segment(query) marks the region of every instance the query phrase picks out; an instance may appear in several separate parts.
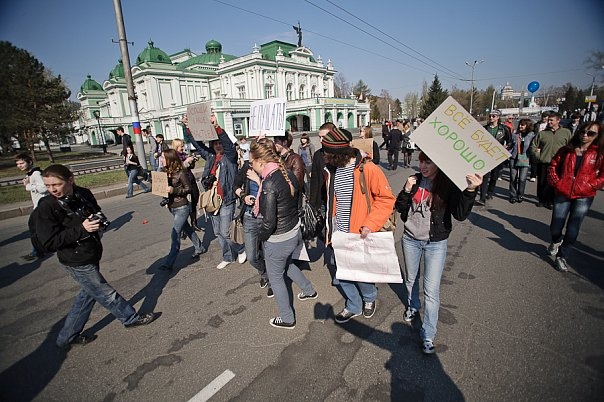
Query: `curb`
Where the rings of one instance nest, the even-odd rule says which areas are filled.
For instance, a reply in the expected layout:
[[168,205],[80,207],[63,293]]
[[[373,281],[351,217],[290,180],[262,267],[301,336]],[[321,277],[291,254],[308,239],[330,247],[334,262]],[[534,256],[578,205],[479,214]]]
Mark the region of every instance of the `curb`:
[[[0,220],[4,220],[29,215],[33,209],[33,205],[24,203],[11,206],[10,205],[5,208],[0,209]],[[92,189],[93,194],[97,200],[100,200],[114,197],[126,194],[127,188],[126,186],[121,186],[119,187],[105,187],[94,189]],[[135,185],[133,189],[140,189],[139,185]]]

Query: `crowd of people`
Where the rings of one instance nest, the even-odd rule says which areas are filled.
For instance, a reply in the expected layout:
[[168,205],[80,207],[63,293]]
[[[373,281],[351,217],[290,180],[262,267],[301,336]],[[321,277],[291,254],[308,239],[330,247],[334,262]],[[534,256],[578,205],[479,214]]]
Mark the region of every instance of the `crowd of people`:
[[[374,140],[370,150],[362,151],[352,146],[352,133],[329,122],[319,128],[320,148],[316,149],[307,134],[301,137],[297,153],[292,149],[293,137],[289,132],[271,139],[261,137],[239,143],[222,129],[213,113],[210,119],[218,138],[207,143],[195,140],[183,118],[183,140],[173,140],[170,148],[159,134],[153,137],[148,133],[147,140],[154,145],[149,155],[152,167],[167,173],[169,194],[162,203],[173,215],[170,248],[160,270],[173,271],[183,237],[189,238],[195,248],[191,258],[198,259],[206,250],[199,237],[198,210],[209,218],[221,252],[221,261],[216,268],[223,269],[236,260],[240,263],[248,262],[258,272],[260,288],[267,288],[267,297],[275,298],[279,314],[268,321],[275,328],[292,329],[297,323],[285,275],[300,288],[297,298],[302,301],[318,298],[317,290],[300,269],[307,245],[302,236],[300,213],[306,203],[323,213],[325,231],[321,236],[331,266],[337,271],[338,264],[331,240],[335,232],[357,234],[363,239],[384,227],[393,211],[398,212],[403,223],[402,242],[405,263],[402,272],[408,296],[402,319],[410,323],[420,315],[420,265],[423,260],[424,311],[420,335],[422,352],[433,354],[440,301],[440,283],[446,258],[447,240],[452,229],[452,218],[461,221],[468,217],[474,205],[485,204],[492,197],[504,163],[483,176],[474,172],[467,172],[465,190],[460,191],[426,153],[418,149],[418,172],[408,177],[401,192],[395,197],[379,160],[380,148]],[[510,171],[509,203],[523,203],[531,166],[537,166],[537,205],[553,209],[550,228],[551,240],[548,250],[558,271],[567,271],[569,254],[577,238],[580,226],[598,190],[604,188],[604,136],[601,122],[588,121],[571,130],[560,126],[560,115],[554,112],[545,116],[545,127],[528,119],[500,123],[501,112],[492,110],[485,130],[510,151],[512,156],[506,163]],[[98,219],[100,208],[90,191],[77,186],[69,169],[61,165],[52,165],[43,171],[34,168],[26,154],[16,158],[17,167],[29,174],[23,182],[37,205],[36,221],[30,226],[39,246],[31,253],[57,252],[60,263],[82,288],[55,343],[62,348],[92,341],[82,331],[95,301],[104,306],[127,327],[145,325],[157,318],[154,313],[139,314],[101,277],[99,265],[103,249],[98,231],[104,226]],[[338,286],[345,299],[344,308],[333,317],[341,325],[360,315],[368,319],[376,313],[378,289],[374,283],[338,279],[334,275],[333,285]],[[382,132],[388,156],[387,169],[397,169],[399,152],[404,152],[403,167],[409,167],[415,147],[410,138],[412,123],[401,119],[390,131],[386,124]],[[123,149],[127,173],[140,165],[130,142]],[[198,158],[206,160],[201,177],[195,178],[192,169]],[[232,240],[237,220],[241,224],[244,237],[238,242]],[[368,126],[360,129],[361,138],[372,139],[372,128]],[[132,196],[132,186],[139,179],[129,174],[127,198]],[[149,189],[141,182],[143,192]]]

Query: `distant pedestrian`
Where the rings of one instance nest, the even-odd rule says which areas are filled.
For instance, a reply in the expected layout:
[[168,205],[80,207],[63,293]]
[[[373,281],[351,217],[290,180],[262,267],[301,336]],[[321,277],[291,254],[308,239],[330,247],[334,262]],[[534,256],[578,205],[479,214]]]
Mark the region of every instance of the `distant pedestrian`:
[[388,170],[396,170],[398,166],[398,162],[399,154],[401,150],[403,141],[402,126],[402,122],[397,119],[396,126],[390,132],[388,151],[387,155],[388,159]]
[[82,332],[96,302],[103,306],[127,328],[150,324],[158,316],[154,313],[138,314],[128,302],[110,286],[100,272],[100,260],[102,256],[103,248],[99,231],[108,224],[107,218],[102,214],[101,209],[91,191],[76,185],[71,171],[63,165],[51,165],[42,172],[44,182],[51,195],[40,199],[38,218],[35,224],[37,236],[44,248],[50,251],[56,251],[59,262],[71,277],[78,283],[81,288],[73,304],[57,337],[56,346],[62,349],[68,349],[73,345],[86,345],[95,339],[96,335],[86,335]]
[[[547,128],[547,120],[551,112],[549,111],[544,111],[541,115],[541,120],[534,124],[534,131],[535,135]],[[535,183],[537,179],[538,165],[538,161],[534,154],[531,153],[531,158],[530,163],[531,161],[530,172],[530,181]],[[579,118],[582,118],[581,114]]]
[[380,160],[380,150],[375,140],[373,140],[373,132],[372,128],[369,124],[368,126],[361,127],[359,135],[361,139],[372,139],[372,152],[368,155],[376,166],[379,166]]
[[124,129],[122,126],[118,126],[115,131],[118,136],[121,137],[122,147],[123,148],[121,153],[119,154],[124,157],[125,157],[127,152],[126,153],[126,148],[129,146],[133,146],[132,140],[130,135],[125,133]]
[[156,168],[157,166],[157,171],[162,171],[163,167],[161,163],[161,156],[164,151],[170,149],[169,145],[164,141],[164,136],[161,134],[157,134],[155,137],[156,145],[153,156],[157,161]]
[[[36,209],[41,198],[49,194],[43,180],[40,168],[34,166],[33,159],[27,153],[21,153],[15,156],[15,162],[18,169],[23,172],[26,172],[26,177],[22,180],[25,190],[29,192],[31,197],[34,209]],[[43,256],[43,252],[37,249],[32,245],[32,251],[28,254],[21,257],[27,261],[31,261]]]
[[405,262],[405,282],[408,297],[406,310],[403,317],[403,321],[410,322],[419,317],[421,305],[419,293],[420,265],[423,256],[424,267],[423,272],[424,314],[420,333],[423,354],[435,354],[434,342],[440,304],[440,284],[446,258],[447,240],[452,229],[452,216],[459,221],[465,220],[471,212],[478,188],[482,180],[481,174],[466,174],[467,188],[461,192],[442,171],[421,151],[418,156],[420,173],[410,176],[407,180],[402,191],[398,195],[395,206],[404,224],[402,243]]
[[386,121],[385,120],[381,127],[382,131],[381,130],[383,140],[382,144],[379,147],[381,150],[384,146],[387,150],[388,149],[390,133],[390,128]]
[[408,120],[404,120],[402,125],[403,141],[402,149],[403,155],[403,160],[404,160],[403,164],[405,168],[411,168],[411,161],[412,155],[414,151],[414,145],[410,138],[411,130],[411,125]]
[[530,165],[529,158],[529,154],[531,144],[535,135],[533,131],[532,120],[528,119],[521,119],[518,124],[518,129],[511,137],[511,148],[510,146],[511,157],[509,163],[510,174],[509,193],[509,202],[513,204],[517,202],[520,203],[524,201],[525,188]]
[[[508,127],[500,122],[501,111],[494,109],[489,113],[489,122],[484,127],[485,130],[490,133],[493,138],[506,149],[510,147],[511,133]],[[480,189],[480,200],[477,204],[486,205],[486,200],[492,199],[500,173],[503,167],[503,161],[489,172],[485,174]]]
[[146,194],[151,191],[138,177],[138,175],[141,170],[141,166],[138,158],[134,152],[132,145],[126,147],[126,155],[124,159],[124,164],[128,178],[127,191],[126,198],[130,198],[133,197],[133,185],[136,184],[140,186]]
[[298,155],[300,155],[304,161],[306,173],[310,175],[312,167],[312,163],[315,152],[315,146],[311,143],[309,135],[306,133],[302,133],[300,140],[300,144],[298,148]]
[[547,180],[549,167],[552,159],[559,149],[567,145],[571,137],[570,131],[566,128],[560,126],[561,115],[556,112],[551,112],[548,117],[548,124],[547,128],[536,135],[531,146],[531,151],[538,163],[537,180],[537,196],[538,200],[537,207],[543,206],[549,209],[553,209],[553,190],[549,185]]
[[580,126],[570,141],[568,145],[564,146],[555,154],[547,171],[548,175],[548,181],[555,191],[554,203],[550,227],[551,237],[551,243],[548,248],[549,256],[555,256],[555,266],[560,271],[567,271],[570,267],[567,261],[571,250],[578,236],[583,219],[587,213],[598,191],[604,188],[604,140],[603,125],[598,122],[588,121]]

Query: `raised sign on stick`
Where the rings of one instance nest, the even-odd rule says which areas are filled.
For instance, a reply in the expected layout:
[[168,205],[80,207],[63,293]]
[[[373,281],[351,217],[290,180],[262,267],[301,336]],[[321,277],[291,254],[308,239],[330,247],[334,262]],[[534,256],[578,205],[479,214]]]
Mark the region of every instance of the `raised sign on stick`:
[[203,102],[187,106],[187,111],[188,127],[192,135],[196,140],[205,141],[210,141],[218,139],[214,126],[210,123],[211,107],[210,102]]
[[267,136],[283,136],[285,129],[286,107],[286,98],[272,98],[269,99],[253,102],[250,107],[249,132],[249,136],[258,136],[263,134]]
[[448,97],[411,135],[411,139],[452,181],[459,189],[464,190],[467,186],[465,175],[473,173],[486,174],[511,156],[509,152],[488,132],[456,101],[452,97]]

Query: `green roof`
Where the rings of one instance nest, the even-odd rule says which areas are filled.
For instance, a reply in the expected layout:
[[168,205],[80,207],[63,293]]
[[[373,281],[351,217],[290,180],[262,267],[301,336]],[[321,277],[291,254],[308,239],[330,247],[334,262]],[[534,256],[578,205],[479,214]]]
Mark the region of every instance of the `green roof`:
[[191,58],[179,64],[178,63],[178,67],[185,68],[195,65],[218,65],[223,57],[224,61],[229,61],[238,57],[236,56],[222,53],[222,46],[217,40],[211,40],[206,43],[205,48],[207,52]]
[[[281,48],[284,57],[290,58],[289,52],[298,49],[297,45],[276,40],[261,45],[260,49],[263,59],[275,61],[275,58],[279,48]],[[311,56],[309,61],[315,62],[316,60]]]
[[169,57],[165,52],[158,48],[154,47],[154,43],[151,41],[148,42],[148,47],[143,50],[138,56],[136,62],[137,65],[146,62],[164,63],[171,64],[171,61]]
[[103,90],[100,84],[94,80],[92,79],[90,75],[87,75],[87,78],[81,86],[80,91],[83,93],[93,90],[97,91],[101,91]]
[[117,64],[110,73],[109,75],[109,79],[118,78],[125,78],[125,75],[123,63],[122,59],[119,59]]

